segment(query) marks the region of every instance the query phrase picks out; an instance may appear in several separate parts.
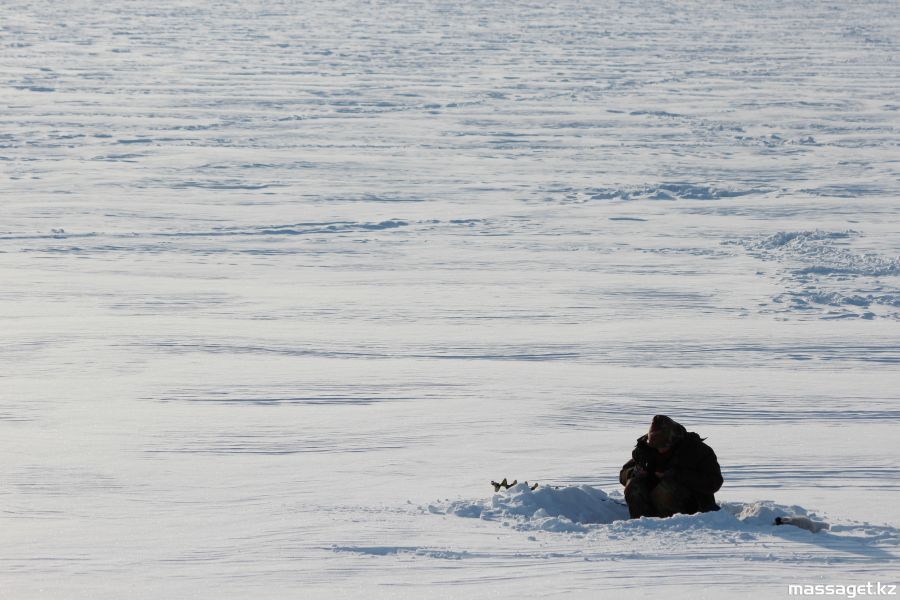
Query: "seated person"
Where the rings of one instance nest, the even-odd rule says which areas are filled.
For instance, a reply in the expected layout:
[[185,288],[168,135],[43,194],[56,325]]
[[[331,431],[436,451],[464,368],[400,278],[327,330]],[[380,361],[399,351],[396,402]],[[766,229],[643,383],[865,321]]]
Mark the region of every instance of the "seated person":
[[686,431],[684,427],[667,416],[659,415],[653,417],[649,433],[639,438],[630,460],[623,467],[620,473],[620,481],[625,487],[624,493],[631,518],[639,518],[643,516],[668,517],[678,513],[689,514],[719,510],[713,494],[722,487],[723,479],[716,455],[698,434]]

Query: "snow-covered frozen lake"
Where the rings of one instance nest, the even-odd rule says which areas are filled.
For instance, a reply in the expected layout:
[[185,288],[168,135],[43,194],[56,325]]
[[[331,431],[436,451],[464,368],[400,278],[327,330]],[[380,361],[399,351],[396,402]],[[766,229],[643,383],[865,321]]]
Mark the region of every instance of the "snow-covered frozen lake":
[[[6,598],[658,597],[677,598],[788,597],[788,584],[900,583],[900,7],[896,2],[706,2],[198,1],[7,1],[0,5],[0,595]],[[704,436],[718,454],[725,479],[720,513],[626,522],[620,519],[618,470],[655,413],[667,414]],[[773,515],[807,513],[832,523],[830,533],[771,526]],[[504,477],[544,484],[494,496],[488,481]]]

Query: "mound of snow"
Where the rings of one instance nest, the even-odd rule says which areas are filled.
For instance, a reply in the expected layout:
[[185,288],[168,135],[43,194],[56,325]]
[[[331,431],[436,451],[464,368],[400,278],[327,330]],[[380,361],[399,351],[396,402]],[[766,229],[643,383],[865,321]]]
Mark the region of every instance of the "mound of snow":
[[799,506],[785,506],[776,504],[770,501],[759,501],[747,504],[730,502],[721,504],[723,511],[730,513],[738,520],[751,525],[762,526],[774,525],[775,518],[789,516],[811,516],[806,509]]
[[453,501],[443,506],[432,505],[427,508],[432,513],[487,520],[498,520],[519,530],[537,530],[562,533],[584,533],[599,527],[609,526],[613,531],[648,530],[678,531],[703,529],[708,530],[744,532],[775,527],[775,518],[789,516],[816,517],[800,506],[784,506],[766,500],[749,503],[725,502],[719,511],[689,515],[677,515],[667,518],[645,518],[630,520],[625,503],[596,488],[584,485],[560,488],[543,487],[533,491],[524,484],[518,484],[508,490],[496,493],[490,499]]
[[643,518],[613,524],[613,529],[619,531],[640,529],[641,530],[662,530],[671,531],[706,530],[740,532],[757,531],[774,527],[776,517],[809,517],[817,520],[814,514],[799,506],[783,506],[770,501],[759,501],[750,503],[728,502],[722,503],[719,511],[688,515],[678,514],[668,518]]
[[488,500],[462,501],[451,502],[443,511],[433,506],[429,510],[463,517],[490,520],[508,519],[514,521],[517,528],[561,532],[582,532],[587,530],[585,524],[606,524],[628,518],[628,511],[623,502],[615,500],[601,490],[584,485],[561,488],[541,487],[532,491],[526,484],[519,484],[509,489],[495,494]]

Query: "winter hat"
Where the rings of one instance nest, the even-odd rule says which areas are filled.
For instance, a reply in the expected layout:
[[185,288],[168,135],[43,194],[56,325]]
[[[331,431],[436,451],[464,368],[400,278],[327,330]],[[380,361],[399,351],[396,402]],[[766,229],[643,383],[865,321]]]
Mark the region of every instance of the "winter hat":
[[681,438],[681,426],[669,417],[664,415],[657,415],[653,417],[650,429],[648,433],[647,444],[656,449],[670,447]]

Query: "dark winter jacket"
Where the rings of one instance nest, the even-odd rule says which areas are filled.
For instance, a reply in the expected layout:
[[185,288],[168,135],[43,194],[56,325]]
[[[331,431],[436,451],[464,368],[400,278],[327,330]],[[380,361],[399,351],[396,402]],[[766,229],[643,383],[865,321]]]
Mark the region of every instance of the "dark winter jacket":
[[635,466],[639,465],[651,478],[655,472],[664,472],[666,477],[672,476],[675,481],[690,489],[694,496],[698,511],[703,512],[718,510],[714,495],[722,486],[723,480],[719,464],[712,448],[705,444],[698,434],[684,430],[684,426],[678,425],[681,429],[680,440],[666,454],[661,454],[647,444],[647,435],[639,437],[631,458],[623,467],[620,473],[620,481],[624,486],[632,476]]

